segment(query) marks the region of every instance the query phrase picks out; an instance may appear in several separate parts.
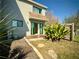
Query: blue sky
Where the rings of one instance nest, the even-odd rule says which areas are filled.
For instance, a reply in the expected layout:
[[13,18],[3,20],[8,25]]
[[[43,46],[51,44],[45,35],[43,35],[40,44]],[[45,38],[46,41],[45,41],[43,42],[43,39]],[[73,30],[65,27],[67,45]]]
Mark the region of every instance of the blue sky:
[[79,0],[35,0],[35,1],[43,4],[47,6],[49,11],[50,11],[56,16],[60,19],[60,22],[63,22],[64,18],[69,16],[75,13],[76,13],[77,10],[79,10]]

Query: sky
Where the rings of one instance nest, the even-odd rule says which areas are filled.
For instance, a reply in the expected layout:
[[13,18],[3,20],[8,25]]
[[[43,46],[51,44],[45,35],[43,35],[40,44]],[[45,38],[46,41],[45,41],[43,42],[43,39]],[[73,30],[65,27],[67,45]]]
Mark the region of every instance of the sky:
[[53,15],[57,16],[59,18],[60,22],[63,22],[64,21],[64,17],[65,18],[72,15],[77,12],[78,9],[79,11],[79,0],[35,0],[35,1],[45,5],[47,6],[49,11],[51,11]]

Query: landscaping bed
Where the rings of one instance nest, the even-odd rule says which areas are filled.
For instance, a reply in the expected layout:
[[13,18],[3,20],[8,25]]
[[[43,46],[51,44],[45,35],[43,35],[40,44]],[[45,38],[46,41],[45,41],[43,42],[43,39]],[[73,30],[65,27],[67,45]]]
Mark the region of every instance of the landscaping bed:
[[[46,40],[41,40],[37,41],[32,41],[31,43],[39,50],[42,55],[43,55],[44,59],[53,59],[48,51],[50,50],[54,51],[57,56],[57,59],[79,59],[79,43],[71,41],[64,40],[60,40],[58,43],[57,41],[53,42]],[[39,46],[40,45],[42,46]],[[56,58],[55,57],[55,59],[56,59]]]

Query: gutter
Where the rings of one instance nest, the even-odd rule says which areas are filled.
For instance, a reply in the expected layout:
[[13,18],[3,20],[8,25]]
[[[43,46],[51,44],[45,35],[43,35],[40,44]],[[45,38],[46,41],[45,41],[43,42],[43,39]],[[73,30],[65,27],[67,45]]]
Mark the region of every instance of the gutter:
[[43,8],[47,10],[49,8],[47,6],[43,5],[32,0],[26,0],[29,2],[38,6]]

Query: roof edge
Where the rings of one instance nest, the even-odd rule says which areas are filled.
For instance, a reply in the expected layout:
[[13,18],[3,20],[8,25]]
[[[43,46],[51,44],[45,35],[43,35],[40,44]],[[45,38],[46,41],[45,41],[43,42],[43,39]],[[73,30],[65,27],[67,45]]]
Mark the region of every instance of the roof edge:
[[48,7],[42,4],[36,2],[32,0],[27,0],[27,1],[37,5],[45,9],[48,9]]

